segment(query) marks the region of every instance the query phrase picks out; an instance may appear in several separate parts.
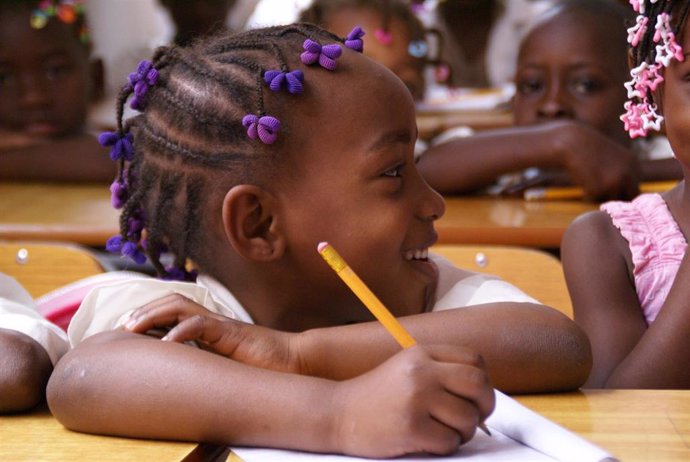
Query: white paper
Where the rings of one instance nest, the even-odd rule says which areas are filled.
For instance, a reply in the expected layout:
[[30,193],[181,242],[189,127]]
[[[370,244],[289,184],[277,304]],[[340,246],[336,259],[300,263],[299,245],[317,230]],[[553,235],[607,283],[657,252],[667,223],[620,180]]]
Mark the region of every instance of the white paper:
[[[543,461],[582,462],[616,461],[610,454],[586,440],[527,408],[501,392],[496,391],[496,408],[486,423],[493,435],[489,436],[478,430],[470,442],[460,447],[456,453],[448,456],[409,456],[393,459],[407,462],[428,461],[452,461],[539,462]],[[277,462],[310,461],[327,462],[372,461],[369,459],[337,455],[306,453],[305,452],[257,448],[233,448],[233,452],[245,462]]]

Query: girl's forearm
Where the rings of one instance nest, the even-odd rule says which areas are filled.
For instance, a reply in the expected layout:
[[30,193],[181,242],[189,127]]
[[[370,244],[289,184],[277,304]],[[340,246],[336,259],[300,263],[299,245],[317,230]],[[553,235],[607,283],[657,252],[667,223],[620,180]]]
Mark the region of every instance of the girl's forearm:
[[421,158],[418,164],[418,168],[428,183],[439,192],[445,194],[452,194],[472,192],[492,184],[500,175],[525,169],[531,167],[554,167],[556,162],[553,149],[550,144],[548,131],[543,127],[520,127],[488,131],[469,137],[455,140],[430,148]]
[[[511,303],[497,303],[423,314],[399,319],[419,344],[453,344],[480,353],[485,360],[490,377],[497,388],[510,392],[535,392],[574,389],[583,384],[591,369],[591,353],[586,335],[571,320],[555,310],[538,305]],[[307,373],[338,380],[350,378],[368,371],[387,359],[401,348],[377,321],[333,328],[315,329],[301,334],[299,350]]]
[[333,452],[332,421],[335,412],[329,406],[334,383],[324,379],[276,372],[244,365],[186,345],[159,341],[141,335],[112,331],[92,337],[67,354],[58,364],[48,386],[48,401],[52,412],[66,427],[78,431],[131,437],[214,442],[226,444],[271,446]]
[[677,274],[673,285],[656,319],[649,327],[627,357],[620,363],[607,379],[605,387],[612,388],[690,388],[690,371],[686,366],[690,360],[690,301],[690,254],[686,253]]

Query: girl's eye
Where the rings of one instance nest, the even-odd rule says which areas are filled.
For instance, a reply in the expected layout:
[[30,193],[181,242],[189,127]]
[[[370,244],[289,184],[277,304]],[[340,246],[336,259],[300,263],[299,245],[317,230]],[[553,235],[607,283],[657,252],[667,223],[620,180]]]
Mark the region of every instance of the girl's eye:
[[596,80],[587,78],[578,79],[572,83],[573,90],[577,93],[584,94],[588,94],[596,91],[602,86]]
[[11,72],[0,71],[0,87],[9,86],[12,82],[12,77],[13,77]]
[[387,177],[394,178],[401,177],[402,169],[402,165],[399,165],[386,171],[382,174]]
[[533,94],[538,92],[542,89],[543,85],[541,81],[537,79],[520,79],[517,86],[519,92],[524,95],[528,95]]

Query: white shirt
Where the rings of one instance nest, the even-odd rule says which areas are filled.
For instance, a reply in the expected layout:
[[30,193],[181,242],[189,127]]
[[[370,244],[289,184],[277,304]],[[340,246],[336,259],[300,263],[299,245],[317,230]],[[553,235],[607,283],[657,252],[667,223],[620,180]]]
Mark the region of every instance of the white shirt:
[[12,330],[22,333],[30,337],[40,344],[48,354],[53,365],[69,348],[66,333],[61,329],[41,316],[38,312],[30,294],[12,278],[0,272],[0,328]]
[[[134,310],[150,302],[171,294],[180,294],[203,306],[210,311],[248,323],[253,323],[252,318],[227,288],[209,276],[200,275],[195,283],[165,281],[154,279],[140,278],[96,288],[87,295],[71,322],[68,331],[69,343],[74,346],[91,335],[104,331],[115,329],[123,325]],[[436,255],[429,255],[439,268],[439,278],[435,302],[432,311],[496,302],[520,302],[539,303],[516,287],[494,276],[471,272],[454,267],[448,260]]]

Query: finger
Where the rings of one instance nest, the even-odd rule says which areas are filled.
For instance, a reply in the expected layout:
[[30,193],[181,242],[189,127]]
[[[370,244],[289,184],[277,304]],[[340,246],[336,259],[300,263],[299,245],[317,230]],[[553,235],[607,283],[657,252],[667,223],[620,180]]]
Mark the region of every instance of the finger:
[[229,323],[224,323],[205,316],[195,315],[184,320],[167,333],[161,340],[181,343],[193,340],[199,340],[209,344],[215,344],[221,341],[225,336],[227,332]]
[[171,326],[194,315],[199,315],[218,316],[191,300],[179,294],[172,294],[153,301],[136,310],[125,323],[125,328],[133,332],[142,333],[154,328],[165,327]]
[[427,453],[437,455],[447,455],[456,452],[461,444],[468,441],[471,437],[464,439],[464,436],[456,430],[436,420],[431,416],[419,424],[420,428],[412,429],[410,434],[415,435],[415,441],[411,443],[413,447],[406,451],[408,453],[412,452],[419,453]]
[[449,392],[443,391],[438,394],[431,403],[430,408],[430,414],[438,421],[444,425],[457,431],[460,435],[463,443],[470,441],[474,436],[478,425],[483,420],[479,410],[474,403]]
[[441,382],[448,392],[459,397],[470,401],[476,406],[479,412],[479,422],[483,422],[493,411],[495,406],[495,394],[488,375],[485,370],[472,366],[457,364],[443,363],[438,365],[441,369]]

